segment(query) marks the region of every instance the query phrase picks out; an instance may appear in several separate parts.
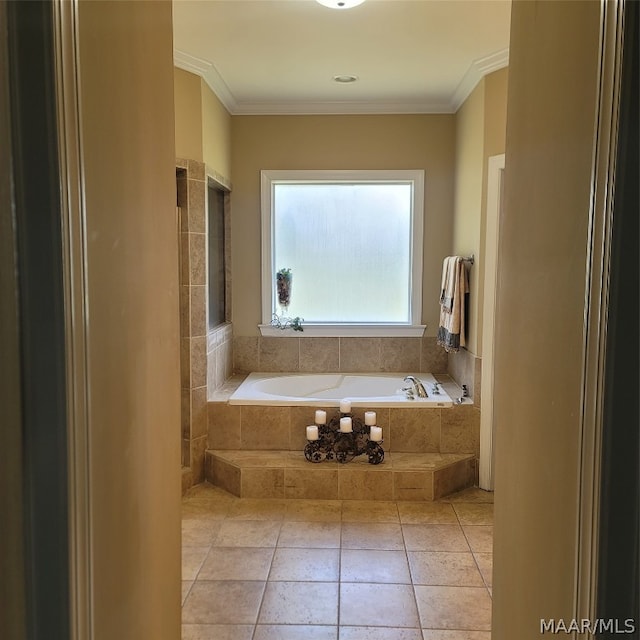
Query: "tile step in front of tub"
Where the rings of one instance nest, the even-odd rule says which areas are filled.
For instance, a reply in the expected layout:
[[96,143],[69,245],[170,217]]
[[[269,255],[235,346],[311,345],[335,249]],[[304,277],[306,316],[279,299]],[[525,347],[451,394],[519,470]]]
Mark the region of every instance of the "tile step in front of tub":
[[348,462],[342,465],[334,460],[317,463],[308,462],[301,451],[207,450],[205,456],[205,477],[211,483],[241,498],[339,499],[414,501],[434,500],[475,485],[477,477],[476,457],[472,454],[436,453],[386,453],[384,461],[377,465],[369,464],[365,455]]

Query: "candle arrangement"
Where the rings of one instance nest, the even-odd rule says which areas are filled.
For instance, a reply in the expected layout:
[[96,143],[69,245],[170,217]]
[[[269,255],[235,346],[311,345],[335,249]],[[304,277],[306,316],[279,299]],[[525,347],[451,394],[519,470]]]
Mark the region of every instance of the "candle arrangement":
[[350,462],[356,456],[367,454],[369,464],[380,464],[384,459],[384,451],[381,445],[382,441],[382,428],[376,426],[376,413],[372,411],[365,412],[365,418],[364,422],[352,414],[350,400],[341,400],[339,415],[332,417],[327,423],[327,412],[323,410],[315,410],[315,424],[307,426],[306,431],[308,443],[305,447],[304,452],[305,457],[308,461],[316,463],[326,460],[336,459],[340,463]]

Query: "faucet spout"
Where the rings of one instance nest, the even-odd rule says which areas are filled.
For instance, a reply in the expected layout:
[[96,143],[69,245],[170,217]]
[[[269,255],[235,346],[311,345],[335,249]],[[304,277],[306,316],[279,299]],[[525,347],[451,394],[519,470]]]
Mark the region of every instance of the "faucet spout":
[[416,377],[412,375],[407,375],[404,379],[405,382],[410,382],[413,386],[413,392],[419,397],[424,398],[429,397],[424,387],[422,382]]

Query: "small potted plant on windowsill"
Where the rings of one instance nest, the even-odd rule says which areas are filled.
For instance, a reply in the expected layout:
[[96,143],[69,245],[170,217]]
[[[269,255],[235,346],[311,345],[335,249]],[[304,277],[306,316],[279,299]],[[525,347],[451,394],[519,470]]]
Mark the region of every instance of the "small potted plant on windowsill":
[[276,282],[278,302],[281,308],[281,316],[274,312],[271,324],[276,327],[282,330],[291,329],[294,331],[303,331],[302,325],[303,319],[298,316],[292,318],[284,316],[291,301],[292,279],[292,272],[290,268],[280,268],[276,274]]
[[277,271],[276,278],[278,301],[279,305],[286,310],[289,306],[291,297],[292,277],[291,268],[283,268]]

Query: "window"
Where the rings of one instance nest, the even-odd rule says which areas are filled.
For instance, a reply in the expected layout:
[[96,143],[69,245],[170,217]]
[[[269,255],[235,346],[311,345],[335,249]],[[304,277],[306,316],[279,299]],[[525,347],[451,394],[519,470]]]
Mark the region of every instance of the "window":
[[212,329],[224,323],[227,315],[226,304],[225,245],[225,201],[227,192],[210,181],[208,185],[208,220],[209,242],[208,253],[209,287],[209,328]]
[[[263,334],[276,335],[283,333],[269,326],[274,314],[302,318],[305,335],[421,335],[424,328],[420,323],[422,279],[423,201],[423,171],[263,171],[262,176]],[[280,304],[276,285],[277,273],[285,268],[291,270],[291,294],[288,306]]]

